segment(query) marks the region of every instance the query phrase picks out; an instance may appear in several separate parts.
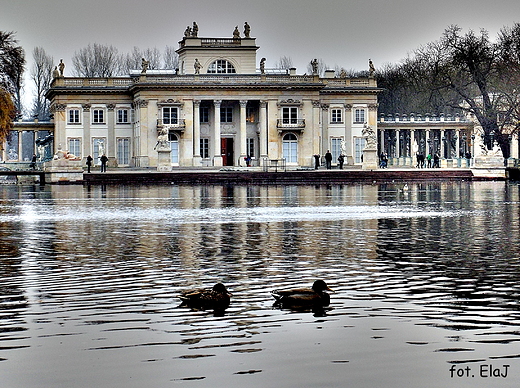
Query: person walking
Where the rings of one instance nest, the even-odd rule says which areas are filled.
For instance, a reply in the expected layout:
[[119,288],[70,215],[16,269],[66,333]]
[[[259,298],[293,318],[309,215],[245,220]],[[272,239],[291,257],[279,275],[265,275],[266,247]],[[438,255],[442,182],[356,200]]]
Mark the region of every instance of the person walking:
[[427,167],[430,168],[432,167],[432,157],[431,153],[428,153],[427,158],[426,156],[427,162]]
[[101,167],[101,172],[106,172],[107,165],[108,159],[106,155],[104,154],[100,157]]
[[327,150],[326,155],[325,153],[326,169],[331,169],[332,155],[330,152],[330,150]]
[[92,155],[88,155],[86,159],[87,171],[89,173],[91,173],[91,170],[93,159],[91,156]]

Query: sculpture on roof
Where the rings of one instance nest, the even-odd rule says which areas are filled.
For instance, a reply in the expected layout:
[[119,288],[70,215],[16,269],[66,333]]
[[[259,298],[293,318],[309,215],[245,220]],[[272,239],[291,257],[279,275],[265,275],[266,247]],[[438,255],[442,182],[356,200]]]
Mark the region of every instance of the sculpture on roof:
[[233,32],[233,39],[240,39],[240,33],[238,27],[239,26],[236,26],[234,31]]
[[190,26],[187,26],[186,31],[185,29],[184,36],[186,37],[190,37],[192,34],[192,30]]
[[63,77],[64,75],[64,71],[65,65],[62,58],[61,60],[60,58],[60,62],[58,66],[59,68],[60,76]]
[[317,59],[313,59],[311,62],[312,70],[313,75],[317,75],[318,73],[318,61]]
[[53,79],[60,77],[60,72],[59,74],[58,66],[55,66],[54,71],[53,69],[52,75]]
[[371,60],[370,58],[369,61],[369,75],[372,76],[373,76],[375,72],[375,68],[372,61]]
[[265,64],[266,58],[262,58],[260,62],[260,70],[261,74],[265,74]]
[[193,37],[197,37],[198,35],[198,26],[196,22],[193,22],[193,28],[192,26],[191,36]]
[[194,64],[195,75],[196,74],[200,74],[200,70],[202,66],[196,57]]
[[142,58],[141,65],[142,65],[142,69],[141,74],[146,74],[147,71],[149,66],[149,61],[146,61],[145,58]]
[[244,34],[245,38],[250,38],[250,26],[247,21],[246,21],[244,25]]

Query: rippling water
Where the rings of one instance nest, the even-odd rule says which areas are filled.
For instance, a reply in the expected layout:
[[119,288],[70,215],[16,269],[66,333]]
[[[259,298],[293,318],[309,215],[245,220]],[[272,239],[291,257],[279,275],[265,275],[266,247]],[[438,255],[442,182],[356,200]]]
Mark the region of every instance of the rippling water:
[[[519,185],[500,182],[411,184],[408,191],[401,185],[227,187],[215,186],[120,186],[96,187],[66,186],[34,187],[0,186],[0,386],[8,388],[57,387],[377,387],[512,387],[520,376],[520,263],[520,206]],[[324,314],[274,309],[270,290],[311,285],[314,279],[324,278],[333,290],[331,306]],[[221,280],[233,294],[231,306],[222,317],[210,312],[179,308],[178,292],[194,286],[210,287]]]

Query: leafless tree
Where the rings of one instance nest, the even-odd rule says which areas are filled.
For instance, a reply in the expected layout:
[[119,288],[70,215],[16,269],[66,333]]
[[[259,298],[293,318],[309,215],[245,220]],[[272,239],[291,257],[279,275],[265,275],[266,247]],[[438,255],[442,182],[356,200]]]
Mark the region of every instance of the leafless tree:
[[121,70],[121,58],[116,47],[110,46],[94,43],[95,44],[90,44],[85,48],[81,49],[77,52],[75,52],[72,58],[73,67],[74,67],[73,71],[76,76],[85,77],[112,77],[120,74]]
[[172,69],[174,70],[178,68],[179,64],[178,54],[176,52],[174,47],[170,46],[166,46],[163,56],[164,68],[167,69]]
[[40,120],[49,120],[49,101],[45,98],[45,94],[49,88],[52,81],[52,73],[54,60],[52,56],[48,55],[42,47],[35,47],[33,51],[33,67],[32,65],[30,76],[35,86],[33,104],[31,112],[32,117],[37,118]]
[[282,69],[289,70],[289,69],[294,67],[293,62],[291,57],[283,56],[276,62],[275,67],[278,69]]

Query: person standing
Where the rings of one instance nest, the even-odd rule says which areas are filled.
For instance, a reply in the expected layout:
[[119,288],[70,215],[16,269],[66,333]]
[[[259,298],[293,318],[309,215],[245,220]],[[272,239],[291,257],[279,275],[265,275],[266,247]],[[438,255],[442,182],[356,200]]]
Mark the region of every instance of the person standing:
[[36,168],[36,163],[37,159],[36,154],[33,154],[32,159],[30,164],[30,168],[33,170],[37,169]]
[[332,155],[330,152],[330,150],[327,150],[326,155],[325,153],[326,169],[331,169]]
[[338,158],[339,165],[339,169],[343,169],[344,159],[344,155],[342,154],[340,154]]
[[106,155],[104,154],[100,157],[101,167],[101,172],[106,172],[107,165],[108,159]]
[[88,155],[86,159],[87,171],[89,173],[91,173],[91,170],[93,159],[91,156],[92,155]]

